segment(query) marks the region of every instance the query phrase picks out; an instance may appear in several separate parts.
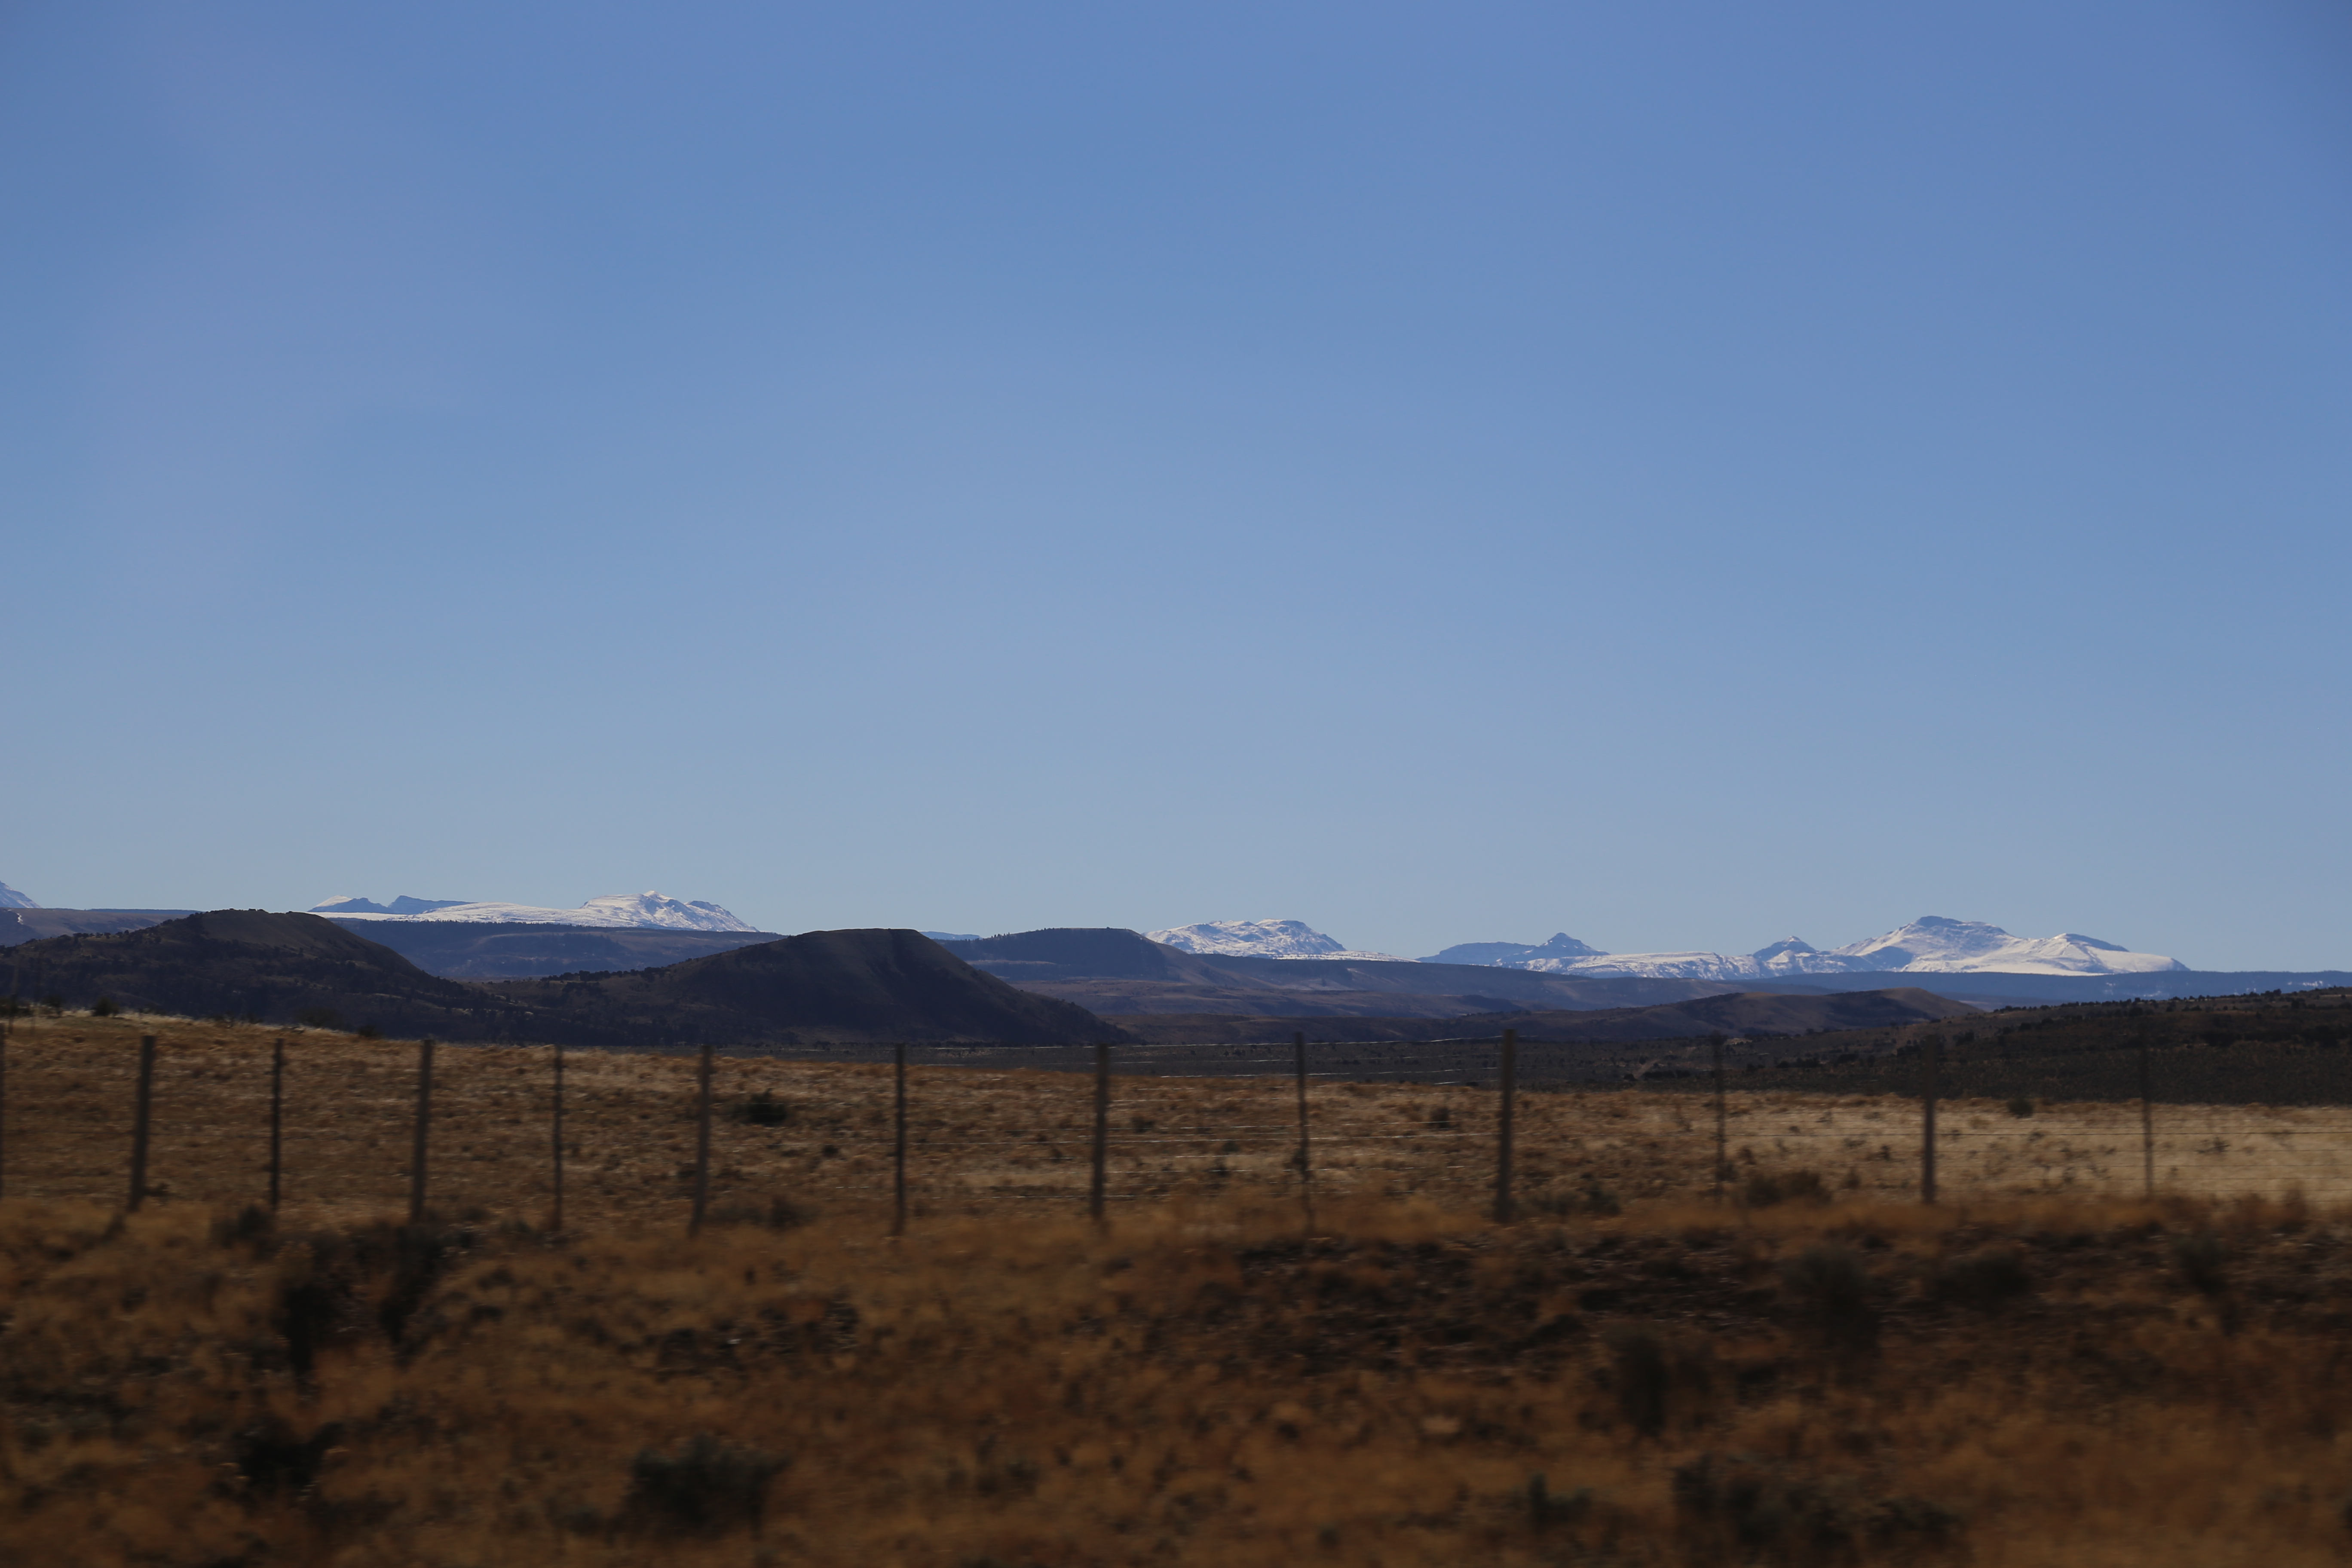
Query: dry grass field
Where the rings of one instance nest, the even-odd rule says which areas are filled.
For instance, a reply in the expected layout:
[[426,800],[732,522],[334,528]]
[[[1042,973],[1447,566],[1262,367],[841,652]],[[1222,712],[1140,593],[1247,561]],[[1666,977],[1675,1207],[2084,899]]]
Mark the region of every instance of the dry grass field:
[[[236,1205],[264,1195],[270,1041],[288,1039],[283,1220],[297,1225],[381,1216],[405,1207],[416,1061],[415,1043],[184,1020],[68,1016],[18,1027],[9,1046],[3,1179],[8,1194],[120,1202],[124,1195],[139,1036],[159,1037],[150,1184],[174,1201]],[[734,1209],[785,1202],[860,1214],[889,1202],[892,1079],[888,1066],[719,1058],[716,1068],[712,1202]],[[918,1067],[910,1070],[910,1185],[916,1214],[1016,1215],[1083,1203],[1091,1136],[1091,1079],[1066,1073]],[[1160,1203],[1172,1196],[1296,1197],[1296,1098],[1290,1079],[1118,1078],[1111,1122],[1110,1189],[1115,1203]],[[677,1057],[572,1051],[566,1056],[567,1220],[588,1226],[682,1221],[696,1138],[695,1062]],[[1599,1089],[1522,1095],[1518,1111],[1517,1191],[1539,1211],[1578,1207],[1594,1188],[1622,1200],[1713,1196],[1715,1121],[1705,1095]],[[1496,1096],[1486,1089],[1318,1081],[1311,1093],[1317,1190],[1475,1208],[1491,1189]],[[437,1052],[430,1201],[444,1216],[540,1221],[551,1200],[551,1054],[546,1047],[444,1047]],[[2019,1118],[2001,1101],[1946,1100],[1939,1120],[1939,1188],[1948,1199],[2143,1195],[2139,1108],[2069,1102]],[[2352,1107],[2159,1106],[2156,1159],[2158,1194],[2352,1202]],[[1848,1198],[1912,1199],[1918,1190],[1918,1104],[1881,1095],[1733,1090],[1726,1127],[1735,1182],[1806,1170]]]
[[[1813,1201],[1712,1205],[1712,1108],[1689,1095],[1562,1092],[1522,1101],[1519,1223],[1485,1220],[1494,1097],[1443,1088],[1315,1086],[1318,1223],[1304,1235],[1286,1081],[1148,1079],[1117,1086],[1110,1224],[1084,1221],[1090,1084],[1063,1074],[915,1072],[915,1215],[905,1237],[887,1235],[888,1069],[722,1060],[720,1104],[767,1108],[718,1125],[713,1226],[684,1236],[694,1064],[675,1058],[572,1057],[567,1230],[546,1233],[548,1053],[445,1047],[439,1055],[431,1221],[403,1226],[414,1046],[292,1034],[285,1206],[275,1225],[244,1207],[261,1195],[269,1033],[230,1026],[66,1016],[9,1042],[0,1229],[0,1561],[86,1564],[909,1563],[952,1568],[1129,1563],[2338,1563],[2352,1546],[2352,1222],[2332,1206],[2330,1112],[2171,1108],[2158,1202],[2138,1201],[2137,1108],[1948,1105],[1943,1205],[1915,1203],[1916,1107],[1845,1096],[1734,1095],[1728,1141],[1741,1192],[1822,1184]],[[161,1036],[150,1204],[122,1218],[130,1089],[139,1033]]]

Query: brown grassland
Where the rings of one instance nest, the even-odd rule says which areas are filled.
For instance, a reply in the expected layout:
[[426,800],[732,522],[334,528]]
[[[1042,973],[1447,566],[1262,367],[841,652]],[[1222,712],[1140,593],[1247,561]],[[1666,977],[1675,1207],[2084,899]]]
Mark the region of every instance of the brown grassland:
[[[0,1223],[0,1562],[85,1564],[903,1563],[962,1568],[1102,1563],[2340,1563],[2352,1546],[2352,1216],[2336,1210],[2340,1111],[2165,1108],[2157,1200],[2141,1199],[2137,1107],[1947,1105],[1942,1205],[1915,1202],[1916,1106],[1891,1098],[1776,1091],[1732,1096],[1733,1203],[1713,1204],[1712,1108],[1685,1092],[1530,1094],[1520,1104],[1522,1218],[1498,1226],[1479,1209],[1493,1169],[1493,1095],[1444,1087],[1317,1085],[1315,1224],[1304,1223],[1285,1080],[1120,1080],[1107,1227],[1084,1220],[1090,1085],[1064,1074],[916,1071],[909,1232],[887,1236],[889,1071],[856,1065],[721,1061],[711,1226],[684,1235],[694,1063],[584,1053],[570,1060],[567,1228],[548,1233],[548,1052],[446,1047],[439,1054],[431,1219],[403,1225],[414,1046],[291,1033],[285,1207],[260,1213],[270,1032],[233,1026],[64,1016],[10,1040]],[[135,1040],[161,1036],[150,1201],[121,1215]]]

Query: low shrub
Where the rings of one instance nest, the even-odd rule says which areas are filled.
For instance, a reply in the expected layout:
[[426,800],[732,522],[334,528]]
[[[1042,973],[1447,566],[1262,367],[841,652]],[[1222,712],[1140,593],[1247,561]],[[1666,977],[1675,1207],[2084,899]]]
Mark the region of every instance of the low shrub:
[[1608,1376],[1622,1416],[1643,1437],[1656,1436],[1665,1429],[1673,1405],[1703,1400],[1714,1383],[1715,1363],[1706,1340],[1662,1325],[1644,1321],[1623,1321],[1610,1324],[1601,1336],[1611,1358]]
[[733,1112],[733,1120],[744,1124],[763,1127],[779,1127],[791,1124],[793,1117],[793,1108],[791,1102],[778,1099],[770,1089],[761,1089],[739,1103]]
[[1806,1478],[1752,1455],[1723,1458],[1709,1453],[1673,1472],[1672,1493],[1677,1523],[1693,1561],[1789,1564],[1793,1568],[1852,1563],[1866,1554],[1895,1561],[1954,1554],[1963,1547],[1964,1521],[1958,1514],[1930,1501],[1911,1496],[1874,1496],[1854,1478]]
[[2032,1283],[2022,1251],[2012,1246],[1990,1246],[1943,1261],[1929,1279],[1931,1293],[1943,1300],[1991,1310],[2032,1291]]
[[118,1016],[121,1010],[112,995],[100,994],[92,1003],[90,1013],[93,1017],[112,1017]]
[[652,1532],[712,1537],[746,1526],[756,1531],[762,1521],[768,1487],[789,1460],[753,1448],[727,1444],[707,1433],[698,1433],[667,1455],[648,1447],[634,1458],[622,1513],[624,1523]]
[[1622,1204],[1618,1194],[1589,1176],[1580,1188],[1570,1190],[1540,1188],[1525,1198],[1524,1206],[1531,1214],[1558,1217],[1585,1215],[1601,1217],[1614,1216],[1622,1213]]
[[1873,1282],[1861,1254],[1840,1243],[1823,1242],[1811,1245],[1780,1265],[1781,1282],[1825,1352],[1835,1359],[1851,1362],[1866,1356],[1876,1349],[1880,1316],[1873,1303]]
[[761,1203],[756,1200],[736,1200],[714,1205],[709,1215],[709,1223],[719,1225],[763,1227],[779,1231],[792,1230],[811,1224],[816,1216],[814,1211],[789,1198],[777,1196]]
[[1768,1207],[1785,1203],[1822,1204],[1830,1201],[1830,1188],[1817,1171],[1803,1168],[1780,1173],[1755,1170],[1748,1174],[1741,1193],[1741,1203],[1751,1208]]
[[2220,1237],[2208,1230],[2200,1230],[2175,1237],[2169,1247],[2174,1269],[2184,1284],[2199,1293],[2210,1297],[2221,1296],[2228,1289],[2227,1248]]

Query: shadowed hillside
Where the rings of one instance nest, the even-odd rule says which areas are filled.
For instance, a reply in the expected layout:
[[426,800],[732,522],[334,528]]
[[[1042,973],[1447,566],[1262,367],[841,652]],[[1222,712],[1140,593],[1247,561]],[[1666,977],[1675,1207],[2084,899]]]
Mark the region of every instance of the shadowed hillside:
[[88,1008],[103,997],[123,1010],[363,1027],[461,1041],[530,1040],[632,1049],[709,1044],[742,1050],[832,1041],[888,1040],[1060,1044],[1126,1037],[1079,1006],[1019,990],[963,963],[914,931],[816,931],[636,973],[574,973],[551,980],[479,984],[439,978],[334,921],[307,914],[227,910],[205,913],[130,932],[57,938],[19,945],[7,957],[21,968],[23,992]]
[[737,1049],[858,1040],[968,1041],[1060,1044],[1127,1037],[1080,1006],[1020,990],[962,962],[940,944],[908,929],[815,931],[644,972],[491,983],[481,988],[526,1009],[540,1037],[583,1044],[641,1047],[711,1040]]
[[129,1011],[295,1022],[308,1015],[319,1022],[374,1027],[399,1035],[434,1034],[452,1039],[510,1037],[522,1024],[508,1004],[468,985],[425,973],[398,953],[317,916],[250,910],[215,910],[115,933],[61,936],[19,944],[5,954],[26,996],[58,995],[69,1005],[86,1008],[102,997]]
[[461,980],[533,978],[586,971],[623,971],[666,965],[776,939],[777,933],[719,932],[664,928],[582,927],[462,921],[353,921],[350,928],[399,952],[427,973]]
[[[1639,977],[1570,977],[1485,966],[1333,959],[1290,960],[1186,952],[1123,929],[1049,929],[944,944],[958,956],[1024,989],[1059,997],[1107,1016],[1414,1018],[1433,1019],[1517,1008],[1580,1009],[1637,1006],[1717,994],[1732,988],[1721,982]],[[1148,1022],[1139,1026],[1163,1038],[1166,1032]],[[1804,994],[1813,988],[1793,984],[1785,989]]]
[[1419,1016],[1160,1015],[1127,1016],[1122,1021],[1140,1042],[1166,1044],[1277,1043],[1303,1032],[1310,1041],[1395,1041],[1493,1037],[1512,1027],[1523,1041],[1606,1044],[1677,1039],[1712,1035],[1790,1036],[1829,1030],[1884,1029],[1948,1018],[1978,1016],[1978,1009],[1911,986],[1874,992],[1825,995],[1738,993],[1655,1005],[1579,1011],[1558,1009],[1476,1013],[1440,1018]]

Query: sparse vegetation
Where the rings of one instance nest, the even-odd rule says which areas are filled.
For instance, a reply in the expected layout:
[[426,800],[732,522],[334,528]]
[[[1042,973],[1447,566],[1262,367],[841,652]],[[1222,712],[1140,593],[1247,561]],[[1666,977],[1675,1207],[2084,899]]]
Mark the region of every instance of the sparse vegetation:
[[[1811,1173],[1781,1143],[1843,1145],[1868,1184],[1762,1206],[1707,1204],[1713,1133],[1675,1094],[1549,1095],[1522,1110],[1528,1191],[1562,1200],[1503,1228],[1478,1217],[1491,1148],[1488,1103],[1460,1089],[1336,1085],[1318,1090],[1318,1226],[1303,1236],[1280,1080],[1120,1082],[1111,1226],[1081,1218],[1091,1084],[1082,1077],[917,1071],[917,1215],[905,1238],[885,1237],[887,1068],[721,1060],[722,1104],[787,1099],[791,1123],[721,1122],[709,1226],[687,1239],[681,1158],[694,1139],[690,1059],[572,1054],[568,1230],[541,1231],[545,1052],[444,1049],[437,1063],[435,1216],[396,1222],[414,1046],[302,1036],[289,1074],[289,1205],[275,1216],[257,1203],[268,1031],[79,1015],[11,1041],[9,1189],[0,1223],[0,1538],[28,1563],[211,1564],[1031,1563],[1813,1563],[2337,1562],[2352,1368],[2335,1353],[2352,1219],[2292,1197],[2044,1198],[2014,1185],[2021,1168],[1953,1155],[1947,1206],[1896,1203],[1908,1108],[1848,1097],[1734,1094],[1742,1172]],[[167,1194],[121,1217],[119,1145],[139,1032],[161,1034],[152,1175]],[[1988,1146],[2079,1145],[2051,1167],[2098,1171],[2134,1107],[2104,1123],[2041,1116]],[[1970,1101],[1949,1114],[2012,1128],[1999,1102]],[[2273,1134],[2238,1133],[2214,1172]]]

